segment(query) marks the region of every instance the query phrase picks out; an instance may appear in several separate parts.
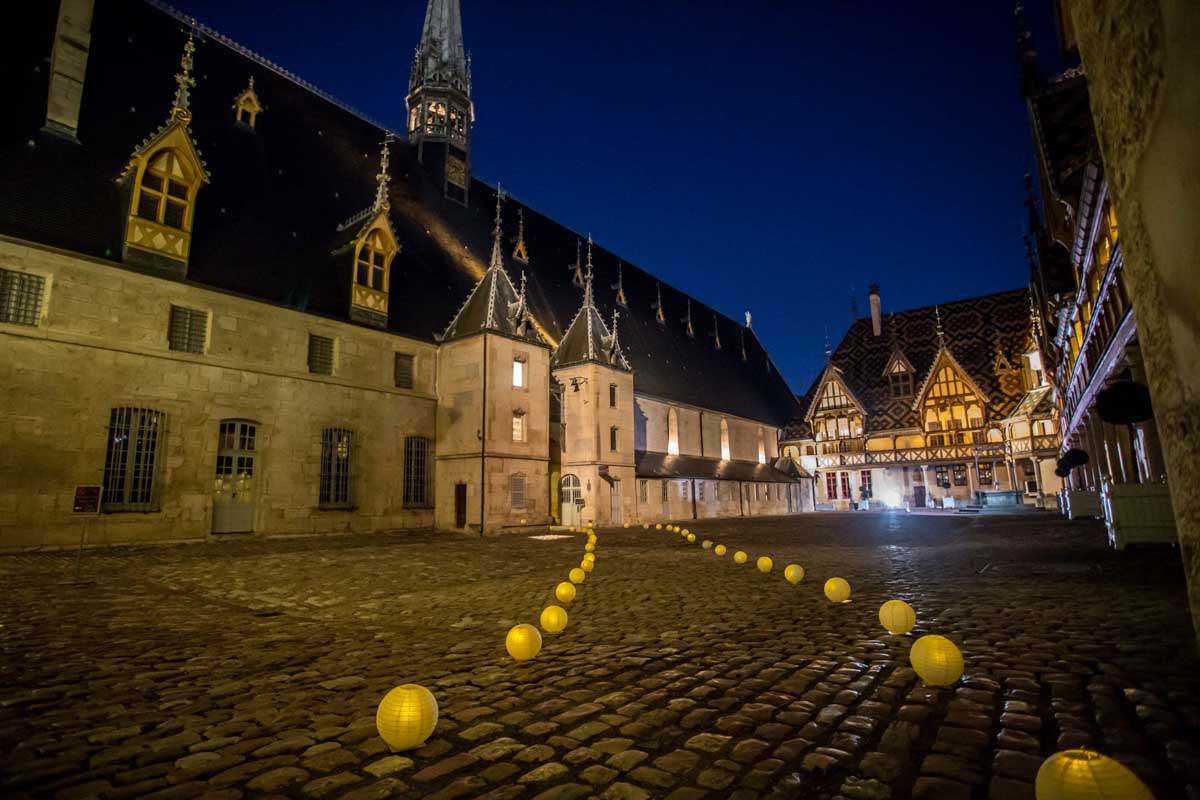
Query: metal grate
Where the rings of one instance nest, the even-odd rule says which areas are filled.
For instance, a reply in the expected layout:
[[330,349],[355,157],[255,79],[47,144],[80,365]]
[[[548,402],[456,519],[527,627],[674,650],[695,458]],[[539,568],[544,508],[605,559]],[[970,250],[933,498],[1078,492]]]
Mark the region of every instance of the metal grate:
[[171,304],[168,334],[169,350],[196,353],[204,353],[208,321],[208,312],[177,306]]
[[0,322],[37,326],[40,316],[45,284],[45,280],[42,276],[5,269],[0,269]]
[[321,508],[351,508],[351,467],[353,455],[354,433],[348,428],[325,428],[322,435],[322,450],[319,495],[319,504]]
[[414,355],[403,353],[395,353],[395,359],[394,376],[395,386],[399,388],[412,389],[414,386]]
[[156,511],[157,499],[154,490],[154,481],[158,450],[165,426],[165,414],[154,410],[132,407],[119,407],[111,410],[103,483],[102,508],[106,511]]
[[522,473],[518,473],[511,476],[510,481],[511,507],[514,509],[524,509],[526,502],[526,476]]
[[333,338],[326,337],[310,334],[308,348],[308,366],[309,372],[319,374],[332,375],[333,369]]
[[404,472],[403,505],[408,506],[428,506],[428,479],[429,475],[428,464],[429,441],[426,437],[412,436],[405,438],[404,455]]

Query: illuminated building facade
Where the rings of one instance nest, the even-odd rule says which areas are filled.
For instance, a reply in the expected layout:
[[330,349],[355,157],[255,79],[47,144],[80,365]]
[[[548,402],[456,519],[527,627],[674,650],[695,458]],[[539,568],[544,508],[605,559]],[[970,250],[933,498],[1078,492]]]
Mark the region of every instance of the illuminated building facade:
[[[492,531],[557,521],[603,524],[798,511],[805,507],[804,475],[778,451],[778,432],[795,413],[795,399],[747,322],[742,325],[470,175],[471,84],[457,0],[430,0],[408,87],[404,132],[390,131],[242,46],[153,0],[64,0],[33,5],[2,59],[16,86],[0,130],[0,436],[0,548],[207,538],[233,532],[298,533],[429,528]],[[99,486],[99,514],[74,511],[79,486]]]

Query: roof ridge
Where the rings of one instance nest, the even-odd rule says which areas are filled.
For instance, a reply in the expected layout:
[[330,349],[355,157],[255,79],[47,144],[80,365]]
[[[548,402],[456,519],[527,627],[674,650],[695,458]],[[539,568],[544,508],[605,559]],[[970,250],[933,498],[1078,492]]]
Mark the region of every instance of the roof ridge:
[[225,46],[231,50],[255,62],[317,96],[385,132],[407,140],[407,137],[299,76],[193,17],[160,0],[142,0],[148,5],[192,27],[194,31]]

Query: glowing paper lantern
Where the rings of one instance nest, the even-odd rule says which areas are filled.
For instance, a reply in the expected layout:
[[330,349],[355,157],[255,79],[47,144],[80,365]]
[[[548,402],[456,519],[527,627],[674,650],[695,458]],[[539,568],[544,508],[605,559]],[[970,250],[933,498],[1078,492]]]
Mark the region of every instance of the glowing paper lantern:
[[690,531],[688,529],[684,528],[681,532],[682,536],[686,536],[690,535]]
[[756,566],[759,571],[765,574],[770,572],[773,567],[773,562],[771,558],[764,556],[757,559]]
[[590,553],[594,552],[595,548],[595,543],[589,540],[585,545],[585,552]]
[[580,584],[584,582],[586,578],[585,572],[580,568],[572,568],[568,575],[569,580],[574,584]]
[[572,602],[575,598],[577,593],[575,585],[570,582],[561,582],[556,586],[555,593],[556,598],[561,602],[566,603]]
[[590,561],[594,562],[596,557],[594,552],[592,553],[585,553],[583,557],[583,561]]
[[527,522],[526,518],[521,518],[520,523],[520,524],[525,525]]
[[735,551],[734,558],[735,563],[740,564],[745,564],[748,560],[748,555],[743,551]]
[[585,559],[580,562],[580,568],[586,573],[591,573],[594,569],[594,561]]
[[649,524],[647,523],[643,523],[643,529],[649,529]]
[[702,549],[711,549],[713,546],[713,542],[710,540],[704,540],[702,543]]
[[879,619],[884,628],[894,635],[906,634],[915,627],[916,620],[914,608],[902,600],[894,599],[886,602],[881,606],[879,613]]
[[714,551],[717,556],[723,556],[726,554],[727,550],[726,546],[722,544],[718,544],[714,547]]
[[630,527],[630,523],[627,522],[623,524],[623,528],[627,529]]
[[695,534],[688,533],[690,534],[687,534],[686,538],[689,543],[694,543],[696,542],[696,538]]
[[655,529],[658,530],[662,530],[663,528],[662,524],[658,523],[656,524],[655,525]]
[[549,605],[542,612],[540,616],[540,622],[542,629],[550,633],[559,633],[566,627],[568,620],[567,612],[559,606],[555,605]]
[[910,651],[910,661],[917,674],[928,684],[934,686],[950,686],[962,676],[964,664],[961,652],[950,640],[938,635],[927,635],[918,639],[913,645]]
[[569,532],[576,532],[576,528],[573,526],[572,526],[568,528]]
[[379,704],[376,717],[377,731],[392,751],[406,750],[422,746],[433,731],[438,721],[438,704],[432,693],[424,687],[416,684],[404,684],[389,691]]
[[529,624],[522,623],[511,628],[506,637],[506,648],[511,657],[519,661],[533,659],[540,651],[542,640],[540,633],[535,627]]
[[838,603],[846,602],[851,597],[851,589],[849,583],[841,577],[834,577],[827,580],[824,586],[824,592],[828,599],[833,602]]
[[1120,798],[1124,800],[1153,800],[1153,795],[1134,773],[1116,760],[1093,751],[1078,749],[1073,749],[1056,753],[1044,761],[1037,774],[1035,782],[1035,792],[1037,800],[1102,800],[1106,798]]
[[786,566],[784,572],[784,576],[787,581],[792,584],[797,584],[802,581],[805,573],[802,566],[793,563]]

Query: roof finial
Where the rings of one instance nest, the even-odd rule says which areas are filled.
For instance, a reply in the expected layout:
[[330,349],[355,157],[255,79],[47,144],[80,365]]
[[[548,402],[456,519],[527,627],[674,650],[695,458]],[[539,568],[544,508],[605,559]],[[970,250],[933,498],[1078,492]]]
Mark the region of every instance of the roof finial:
[[745,314],[745,328],[752,328],[752,316],[750,311],[746,309]]
[[390,180],[389,171],[389,143],[390,133],[383,141],[380,158],[380,170],[377,176],[377,189],[373,208],[374,212],[387,211],[390,207],[390,202],[388,198],[388,193]]
[[513,259],[522,263],[528,264],[528,257],[527,248],[524,239],[524,227],[523,208],[518,207],[518,233],[516,242],[513,253]]
[[592,239],[589,233],[588,240],[588,244],[586,270],[584,280],[584,299],[583,304],[585,309],[593,305],[593,274],[592,251]]
[[618,264],[618,282],[611,287],[616,290],[616,304],[623,306],[628,306],[623,287],[623,263],[619,261]]
[[831,360],[832,352],[829,334],[828,330],[828,326],[825,326],[824,347],[824,352],[828,363]]
[[661,283],[656,281],[656,286],[657,298],[656,302],[651,306],[656,312],[656,321],[661,325],[665,325],[665,317],[661,293]]
[[585,280],[590,284],[593,272],[593,255],[592,257],[593,242],[591,234],[589,233],[588,238],[588,242]]
[[193,56],[195,51],[194,36],[189,33],[181,59],[181,70],[175,77],[177,88],[171,112],[171,118],[186,124],[190,122],[192,115],[190,111],[190,90],[197,83],[191,75],[191,71],[193,67]]
[[935,306],[935,316],[936,322],[935,329],[939,344],[939,346],[944,346],[944,332],[941,319],[939,306]]
[[491,259],[489,269],[497,269],[502,268],[503,264],[502,259],[502,245],[501,206],[503,195],[502,188],[498,183],[496,197],[496,207],[493,231],[493,243]]
[[687,310],[685,320],[686,328],[686,332],[689,337],[694,337],[695,334],[691,316],[691,303],[690,296],[687,300]]
[[714,329],[713,327],[714,346],[716,350],[721,350],[722,346],[720,338],[718,321],[716,313],[714,311],[713,318]]
[[578,287],[582,288],[583,284],[582,255],[582,245],[581,240],[577,237],[576,246],[576,262],[567,268],[573,270],[572,282]]
[[1040,346],[1040,342],[1042,334],[1042,322],[1040,312],[1035,302],[1032,283],[1029,288],[1029,304],[1031,327],[1031,331],[1034,341]]
[[617,364],[622,358],[618,337],[618,328],[619,310],[613,309],[611,329],[609,340],[610,344],[607,356],[610,364]]

